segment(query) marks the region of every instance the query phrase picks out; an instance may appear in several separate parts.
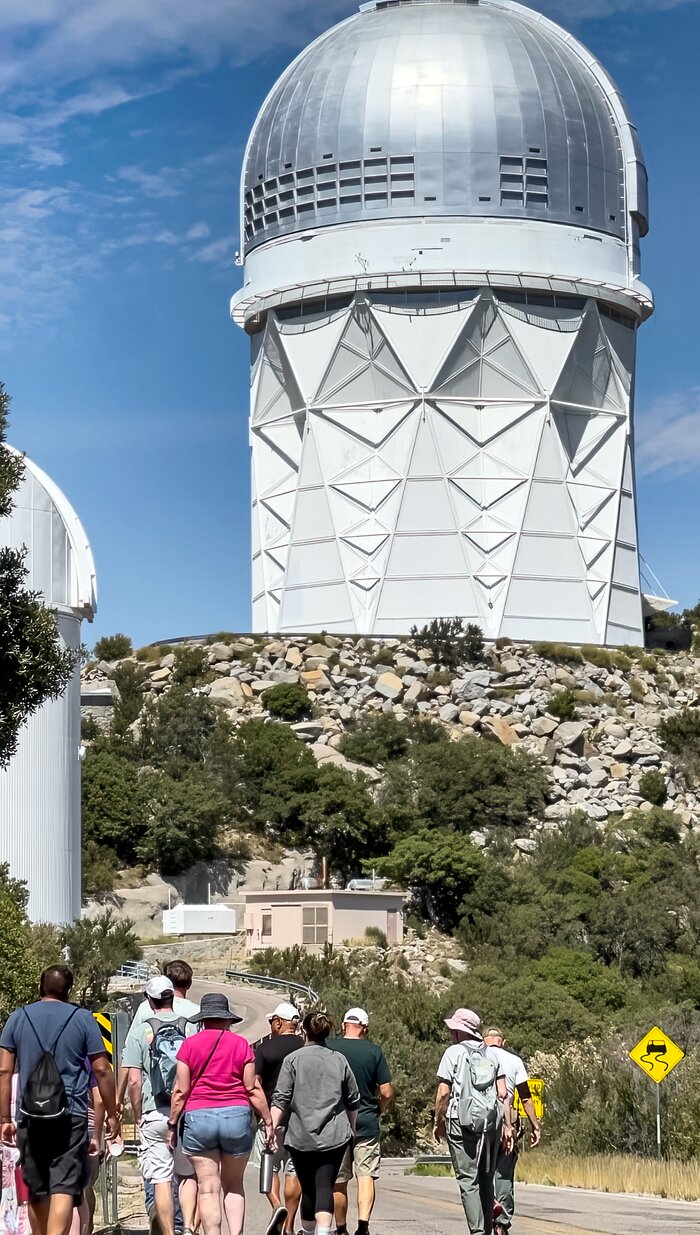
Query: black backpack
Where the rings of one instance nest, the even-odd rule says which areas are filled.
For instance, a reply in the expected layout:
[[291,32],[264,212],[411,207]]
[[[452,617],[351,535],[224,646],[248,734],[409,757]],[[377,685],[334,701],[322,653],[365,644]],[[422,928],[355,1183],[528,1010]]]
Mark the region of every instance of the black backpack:
[[79,1009],[75,1007],[63,1024],[51,1048],[44,1047],[26,1008],[22,1009],[41,1049],[41,1053],[28,1076],[21,1096],[19,1110],[21,1116],[30,1121],[42,1121],[56,1119],[68,1113],[69,1102],[62,1076],[54,1056],[57,1045],[65,1029]]

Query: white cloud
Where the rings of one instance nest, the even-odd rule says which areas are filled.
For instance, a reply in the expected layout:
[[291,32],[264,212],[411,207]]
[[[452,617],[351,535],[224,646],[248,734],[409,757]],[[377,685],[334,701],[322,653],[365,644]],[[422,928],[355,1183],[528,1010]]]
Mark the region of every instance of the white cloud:
[[137,165],[132,165],[117,169],[116,177],[135,185],[143,196],[154,198],[165,198],[179,196],[183,190],[181,183],[183,175],[180,169],[164,167],[156,171],[149,171]]
[[637,415],[636,424],[636,452],[637,468],[640,475],[671,476],[700,471],[700,385],[685,392],[678,392],[655,400],[649,409]]
[[234,248],[234,244],[231,237],[224,237],[211,243],[192,253],[191,260],[203,263],[219,263],[230,257],[233,258]]

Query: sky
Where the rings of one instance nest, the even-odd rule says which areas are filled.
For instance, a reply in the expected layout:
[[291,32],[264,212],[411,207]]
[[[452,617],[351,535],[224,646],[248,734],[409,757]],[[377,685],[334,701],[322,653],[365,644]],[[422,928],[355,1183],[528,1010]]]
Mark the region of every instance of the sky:
[[[250,628],[248,399],[248,340],[230,321],[227,302],[238,286],[238,181],[246,138],[265,94],[293,56],[327,26],[357,11],[354,0],[4,0],[0,7],[0,374],[13,398],[10,440],[43,467],[67,494],[88,531],[97,562],[100,612],[85,641],[120,630],[131,635],[136,645],[177,636]],[[695,289],[700,281],[700,255],[695,231],[700,193],[698,146],[700,0],[540,0],[535,5],[573,30],[600,57],[622,88],[640,132],[651,179],[652,229],[643,246],[643,276],[656,295],[657,311],[640,335],[637,393],[637,458],[642,552],[671,596],[688,606],[700,597],[697,533],[700,516],[700,369]]]

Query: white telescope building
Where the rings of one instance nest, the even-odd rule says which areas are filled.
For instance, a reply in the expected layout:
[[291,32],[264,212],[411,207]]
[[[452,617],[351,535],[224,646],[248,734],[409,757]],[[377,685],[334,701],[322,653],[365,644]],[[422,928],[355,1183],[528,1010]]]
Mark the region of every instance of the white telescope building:
[[[80,673],[78,664],[62,696],[46,702],[28,720],[20,732],[17,750],[6,769],[0,769],[0,862],[8,862],[11,875],[28,883],[29,915],[34,922],[70,923],[81,915],[81,800]],[[0,547],[26,548],[27,588],[40,593],[45,603],[56,612],[58,629],[65,647],[80,648],[82,619],[92,621],[96,607],[95,563],[84,529],[70,503],[51,479],[27,458],[24,474],[11,515],[0,520]]]
[[640,239],[648,232],[647,178],[635,128],[613,81],[589,51],[552,21],[511,0],[374,0],[306,48],[273,87],[255,123],[244,158],[241,207],[244,286],[232,299],[232,318],[252,336],[253,629],[400,634],[435,617],[459,615],[480,625],[487,636],[607,644],[643,643],[633,455],[633,396],[637,328],[653,311],[652,295],[640,280]]

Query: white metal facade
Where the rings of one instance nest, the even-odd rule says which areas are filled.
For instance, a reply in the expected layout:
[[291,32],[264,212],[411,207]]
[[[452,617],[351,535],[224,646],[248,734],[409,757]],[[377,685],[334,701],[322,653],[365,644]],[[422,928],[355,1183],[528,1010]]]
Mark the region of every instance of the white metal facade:
[[[0,770],[0,860],[9,864],[12,875],[26,881],[29,889],[29,913],[32,920],[64,924],[81,915],[80,680],[78,666],[62,697],[46,702],[22,728],[17,751],[6,770]],[[0,546],[27,549],[28,587],[41,593],[47,605],[56,610],[60,635],[67,647],[79,648],[82,618],[92,619],[96,606],[95,569],[90,547],[77,515],[56,485],[32,462],[25,459],[25,472],[12,515],[0,521]]]
[[646,175],[635,130],[614,84],[589,52],[554,24],[511,0],[377,0],[304,51],[269,94],[247,146],[242,187],[244,286],[232,301],[232,315],[252,335],[253,562],[254,628],[399,633],[432,617],[456,614],[479,623],[488,635],[616,644],[643,641],[634,487],[632,422],[636,328],[654,306],[639,276],[639,239],[647,230]]

